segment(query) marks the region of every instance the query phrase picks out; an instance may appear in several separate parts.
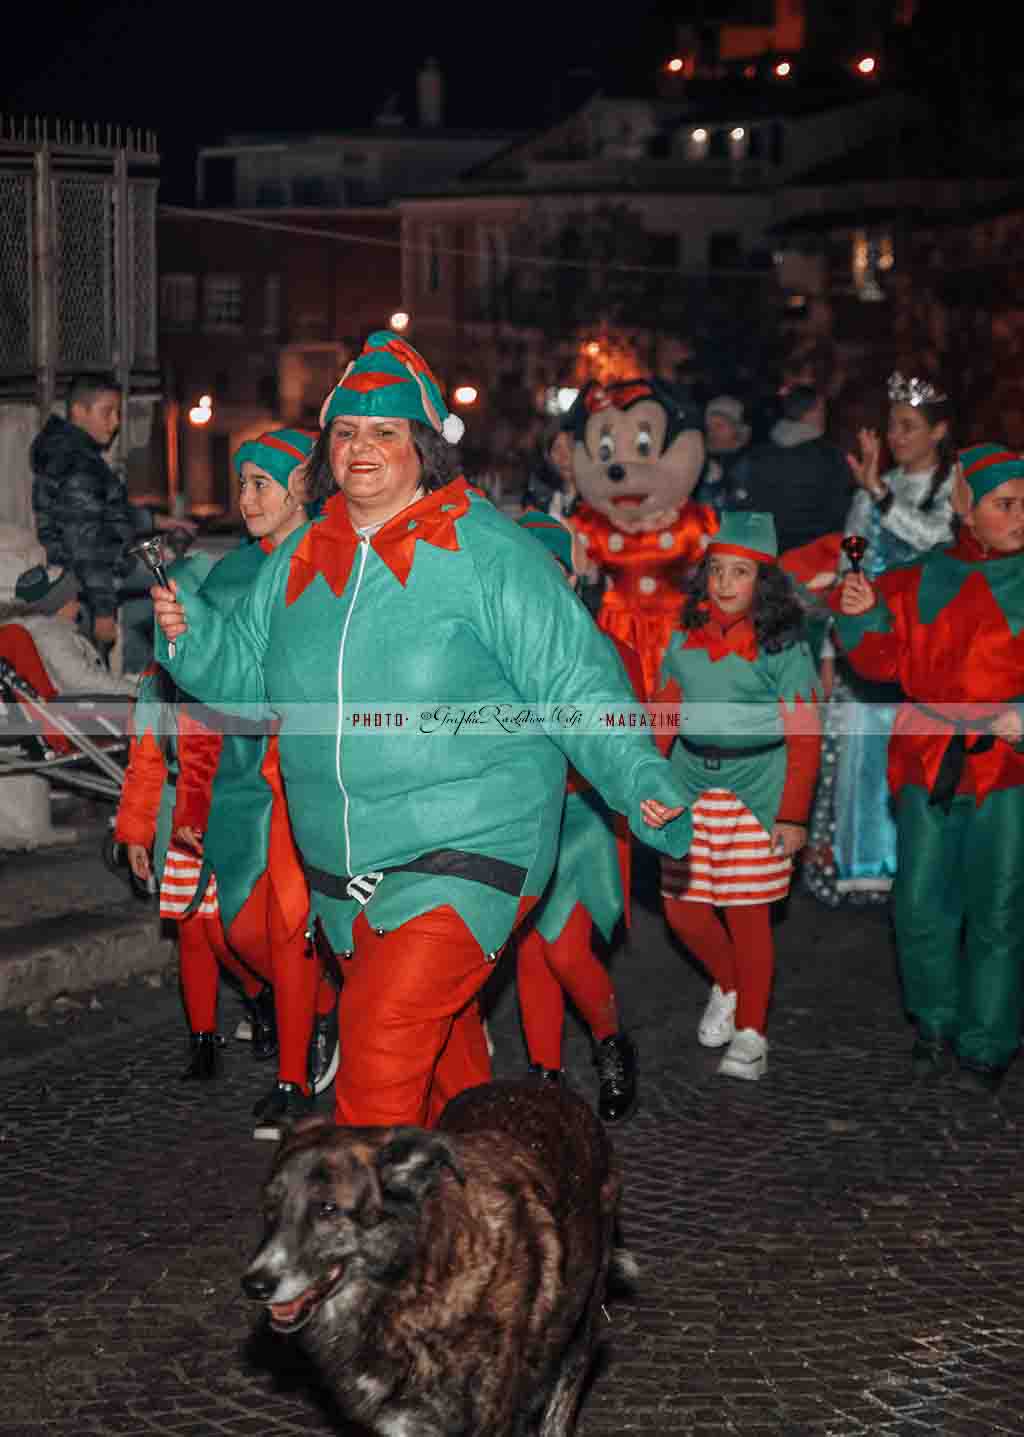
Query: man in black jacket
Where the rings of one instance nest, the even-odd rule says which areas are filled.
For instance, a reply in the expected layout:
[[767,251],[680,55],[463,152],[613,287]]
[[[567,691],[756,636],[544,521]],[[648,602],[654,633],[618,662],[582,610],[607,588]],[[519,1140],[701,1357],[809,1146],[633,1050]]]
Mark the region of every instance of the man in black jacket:
[[133,566],[126,549],[146,533],[180,526],[195,532],[191,523],[155,515],[130,501],[125,484],[107,464],[102,454],[112,443],[120,424],[121,394],[112,375],[81,375],[72,380],[67,395],[68,420],[52,415],[29,449],[33,475],[33,504],[39,538],[50,565],[73,570],[90,617],[93,637],[100,644],[113,644],[117,635],[118,583]]
[[780,552],[801,546],[826,534],[843,530],[852,494],[852,479],[844,454],[825,437],[825,399],[817,390],[808,386],[793,387],[782,400],[782,417],[771,430],[770,441],[754,448],[741,458],[733,474],[733,496],[729,508],[771,513],[774,518]]

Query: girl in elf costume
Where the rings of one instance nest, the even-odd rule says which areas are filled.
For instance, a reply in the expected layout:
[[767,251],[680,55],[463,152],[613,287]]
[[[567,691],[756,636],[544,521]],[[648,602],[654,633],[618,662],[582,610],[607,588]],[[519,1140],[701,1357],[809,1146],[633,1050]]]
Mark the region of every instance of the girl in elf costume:
[[[629,916],[630,844],[628,827],[621,817],[610,812],[587,782],[570,767],[556,863],[548,889],[517,942],[517,984],[520,1013],[533,1073],[545,1081],[560,1081],[566,993],[590,1028],[599,1083],[598,1113],[604,1122],[622,1121],[636,1105],[636,1049],[630,1037],[621,1029],[615,991],[607,970],[592,950],[592,932],[596,926],[608,943],[620,918]],[[573,534],[555,517],[529,509],[516,521],[544,545],[574,588],[576,575]],[[618,653],[640,703],[644,686],[643,670],[636,652],[610,634],[608,638]]]
[[662,700],[681,695],[680,730],[671,752],[672,764],[692,808],[694,835],[690,850],[665,898],[666,919],[675,934],[709,971],[714,985],[698,1030],[698,1042],[709,1047],[728,1046],[718,1073],[757,1081],[766,1070],[765,1026],[774,966],[770,905],[788,893],[793,855],[805,844],[807,819],[819,765],[820,748],[815,663],[801,632],[803,614],[778,563],[775,527],[770,514],[726,513],[690,586],[681,622],[664,659]]
[[[252,1002],[254,1057],[278,1056],[278,1081],[254,1111],[263,1122],[256,1134],[275,1136],[274,1123],[309,1112],[312,1105],[311,1089],[325,1086],[333,1075],[337,1043],[335,994],[320,978],[319,966],[305,938],[308,892],[292,845],[277,763],[276,742],[263,724],[248,732],[243,719],[223,717],[197,704],[182,704],[175,710],[178,779],[168,785],[171,841],[158,843],[162,917],[178,920],[183,984],[191,1031],[192,1056],[185,1078],[204,1080],[216,1075],[219,1064],[215,1030],[218,960],[237,973],[239,956],[247,967],[243,985]],[[314,437],[301,431],[278,430],[242,445],[233,460],[240,477],[240,509],[250,538],[213,567],[197,590],[222,612],[229,612],[250,588],[266,557],[287,537],[306,524],[302,471],[313,449]],[[128,844],[134,872],[146,869],[156,818],[152,796],[161,778],[163,756],[142,715],[118,822],[117,837]],[[252,973],[263,979],[253,993]]]
[[[503,716],[571,704],[630,705],[633,696],[617,657],[536,543],[451,471],[447,454],[463,433],[423,358],[398,335],[376,332],[323,403],[322,436],[309,470],[316,493],[330,493],[322,515],[279,547],[229,616],[197,596],[155,587],[159,656],[180,683],[207,703],[266,703],[281,714],[280,756],[292,822],[311,890],[312,909],[333,949],[344,957],[339,1016],[346,1038],[335,1088],[337,1121],[351,1125],[433,1124],[456,1092],[489,1079],[491,1066],[476,1000],[512,930],[541,896],[554,866],[566,779],[566,756],[653,845],[680,855],[690,828],[673,775],[645,733],[503,722]],[[311,711],[331,720],[309,724]]]
[[896,803],[899,862],[893,894],[894,919],[906,1007],[918,1025],[911,1066],[918,1078],[942,1077],[959,1058],[960,1085],[970,1092],[994,1093],[1021,1042],[1024,911],[1024,517],[1024,457],[987,442],[961,452],[952,503],[963,525],[954,543],[871,581],[862,574],[847,575],[838,596],[837,636],[856,671],[871,679],[899,682],[908,700],[899,711],[889,746],[888,778]]
[[[896,828],[886,776],[888,744],[900,697],[890,686],[871,683],[845,669],[836,680],[824,718],[823,773],[812,815],[809,844],[802,871],[807,888],[821,901],[833,907],[845,899],[863,902],[887,901],[896,869]],[[881,439],[876,431],[864,429],[859,434],[860,456],[847,456],[859,489],[851,505],[845,532],[866,540],[863,570],[870,580],[899,565],[912,562],[929,549],[952,538],[952,493],[955,452],[950,431],[951,408],[947,395],[926,379],[896,373],[889,376],[887,442],[897,465],[881,474]]]

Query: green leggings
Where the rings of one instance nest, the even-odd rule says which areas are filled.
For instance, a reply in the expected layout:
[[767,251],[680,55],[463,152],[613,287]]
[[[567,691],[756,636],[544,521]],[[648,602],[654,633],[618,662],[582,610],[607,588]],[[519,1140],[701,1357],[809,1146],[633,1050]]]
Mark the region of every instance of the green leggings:
[[906,1005],[924,1036],[949,1038],[963,1060],[1003,1068],[1012,1060],[1020,1043],[1024,989],[1024,789],[995,791],[978,807],[971,795],[956,796],[947,815],[940,807],[928,807],[926,790],[908,785],[897,798],[898,868],[893,891],[894,917]]

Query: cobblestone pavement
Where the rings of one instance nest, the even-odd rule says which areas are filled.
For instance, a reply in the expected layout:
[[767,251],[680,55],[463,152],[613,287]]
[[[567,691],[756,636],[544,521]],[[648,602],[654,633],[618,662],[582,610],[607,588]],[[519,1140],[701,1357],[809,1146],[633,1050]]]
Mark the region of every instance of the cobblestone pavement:
[[[629,952],[615,962],[624,1004],[641,1049],[643,1107],[615,1136],[625,1173],[624,1234],[643,1265],[637,1293],[612,1305],[605,1354],[585,1403],[581,1434],[804,1434],[978,1437],[1024,1432],[1024,1216],[1021,1209],[1024,1064],[1012,1071],[998,1104],[965,1097],[949,1086],[917,1091],[906,1083],[908,1031],[902,1019],[885,920],[878,912],[829,912],[797,894],[778,933],[780,957],[768,1074],[758,1086],[720,1080],[693,1035],[706,992],[703,980],[671,946],[655,913],[641,907]],[[240,1044],[229,1044],[225,1081],[200,1094],[179,1084],[184,1032],[172,979],[136,981],[34,1015],[0,1013],[0,1434],[239,1437],[339,1431],[297,1354],[267,1333],[239,1291],[239,1276],[258,1233],[257,1194],[271,1150],[250,1138],[249,1108],[271,1077]],[[500,1074],[520,1072],[524,1061],[508,974],[500,971],[491,1022]],[[589,1095],[594,1087],[584,1038],[571,1024],[567,1062],[574,1081]],[[225,1002],[221,1026],[234,1027],[234,999]]]

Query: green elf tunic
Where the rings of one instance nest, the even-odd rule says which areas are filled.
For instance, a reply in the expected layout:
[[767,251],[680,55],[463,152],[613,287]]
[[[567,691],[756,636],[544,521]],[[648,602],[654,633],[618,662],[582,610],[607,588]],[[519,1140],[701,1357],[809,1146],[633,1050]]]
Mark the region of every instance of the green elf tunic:
[[[675,633],[663,662],[663,698],[677,690],[682,699],[678,736],[670,753],[673,770],[691,807],[710,794],[702,822],[710,826],[690,853],[687,896],[695,901],[745,904],[769,901],[785,895],[792,861],[773,856],[766,840],[776,822],[805,824],[817,771],[819,744],[816,668],[808,644],[799,638],[774,654],[759,649],[751,621],[745,617],[724,625],[711,616],[703,627]],[[728,829],[734,852],[723,851],[724,836],[713,829],[718,822]],[[697,878],[698,867],[713,880],[710,884]]]
[[[638,805],[647,796],[677,807],[682,800],[671,771],[646,734],[598,726],[597,714],[633,705],[633,695],[620,662],[538,545],[460,479],[414,502],[369,537],[356,535],[342,495],[329,501],[322,516],[289,538],[265,561],[248,593],[227,616],[199,595],[183,597],[189,628],[170,652],[158,634],[159,659],[186,689],[207,704],[265,706],[280,718],[280,759],[294,833],[310,879],[313,908],[336,949],[352,948],[352,925],[364,901],[369,925],[386,931],[441,906],[452,905],[486,953],[504,944],[526,899],[540,897],[554,866],[564,795],[567,757],[653,847],[679,856],[690,841],[687,814],[658,831],[644,826]],[[430,855],[431,871],[394,871]],[[534,721],[537,713],[554,717],[547,731]]]

